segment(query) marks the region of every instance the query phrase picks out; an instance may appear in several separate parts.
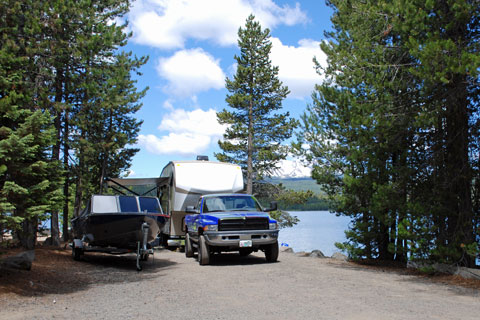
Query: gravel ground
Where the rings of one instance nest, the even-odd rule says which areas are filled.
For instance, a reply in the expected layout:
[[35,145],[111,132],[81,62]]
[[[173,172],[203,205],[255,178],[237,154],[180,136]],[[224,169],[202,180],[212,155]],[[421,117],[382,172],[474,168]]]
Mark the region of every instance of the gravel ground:
[[114,256],[99,254],[87,254],[83,260],[78,262],[71,259],[69,250],[37,251],[37,259],[31,271],[0,271],[0,319],[184,319],[188,318],[209,319],[480,319],[480,292],[478,284],[470,288],[463,286],[441,283],[437,280],[408,273],[404,270],[378,267],[368,267],[326,258],[301,257],[293,253],[281,252],[277,263],[266,263],[263,254],[259,252],[243,258],[233,253],[214,256],[212,265],[200,266],[194,258],[187,259],[183,253],[164,250],[156,251],[154,258],[145,263],[143,272],[135,271],[135,255]]

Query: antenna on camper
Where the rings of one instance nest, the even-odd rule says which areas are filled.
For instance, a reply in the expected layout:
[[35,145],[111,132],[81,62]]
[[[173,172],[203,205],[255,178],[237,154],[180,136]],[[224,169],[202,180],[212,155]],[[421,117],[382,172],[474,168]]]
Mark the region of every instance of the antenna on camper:
[[209,161],[209,157],[204,155],[197,155],[197,160],[200,161]]

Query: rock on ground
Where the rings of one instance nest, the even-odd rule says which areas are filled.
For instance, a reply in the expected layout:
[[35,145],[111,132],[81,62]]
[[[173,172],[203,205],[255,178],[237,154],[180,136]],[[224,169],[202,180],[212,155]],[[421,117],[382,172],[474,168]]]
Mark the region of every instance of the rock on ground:
[[8,257],[0,261],[0,267],[6,268],[26,270],[30,270],[32,266],[32,264],[35,258],[35,251],[33,250],[28,250],[30,251],[25,251],[13,256]]

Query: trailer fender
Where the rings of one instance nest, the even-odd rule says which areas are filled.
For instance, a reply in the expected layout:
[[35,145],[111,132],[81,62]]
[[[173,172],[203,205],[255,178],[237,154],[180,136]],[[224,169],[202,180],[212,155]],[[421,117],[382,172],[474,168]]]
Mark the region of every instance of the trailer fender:
[[73,239],[74,248],[75,248],[83,249],[84,245],[83,247],[83,242],[79,239]]

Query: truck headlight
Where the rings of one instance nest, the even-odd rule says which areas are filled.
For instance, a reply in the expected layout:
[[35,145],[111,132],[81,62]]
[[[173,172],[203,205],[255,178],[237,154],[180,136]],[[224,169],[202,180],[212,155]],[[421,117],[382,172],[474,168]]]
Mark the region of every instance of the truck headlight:
[[272,230],[278,229],[278,224],[276,223],[269,223],[269,229]]
[[214,224],[210,225],[206,225],[204,229],[206,231],[218,231],[218,225]]

